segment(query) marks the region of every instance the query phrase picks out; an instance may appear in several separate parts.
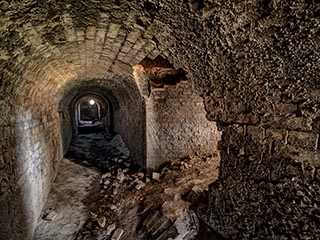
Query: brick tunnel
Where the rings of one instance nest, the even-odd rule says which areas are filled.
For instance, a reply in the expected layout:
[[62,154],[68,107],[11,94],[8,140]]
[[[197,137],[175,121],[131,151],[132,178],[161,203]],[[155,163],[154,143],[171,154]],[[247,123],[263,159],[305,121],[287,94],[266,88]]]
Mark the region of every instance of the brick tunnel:
[[100,120],[104,131],[116,132],[121,135],[130,152],[133,162],[147,171],[154,171],[169,161],[178,162],[187,156],[217,153],[220,158],[219,177],[208,188],[206,196],[207,209],[202,217],[207,227],[228,239],[318,239],[320,234],[318,226],[320,213],[319,116],[319,66],[319,18],[320,4],[314,0],[307,1],[299,0],[284,2],[274,0],[238,1],[173,1],[169,0],[113,1],[32,1],[6,1],[1,1],[0,54],[0,239],[31,239],[53,183],[60,171],[59,167],[73,137],[78,135],[80,118],[78,111],[81,101],[95,100],[103,111]]

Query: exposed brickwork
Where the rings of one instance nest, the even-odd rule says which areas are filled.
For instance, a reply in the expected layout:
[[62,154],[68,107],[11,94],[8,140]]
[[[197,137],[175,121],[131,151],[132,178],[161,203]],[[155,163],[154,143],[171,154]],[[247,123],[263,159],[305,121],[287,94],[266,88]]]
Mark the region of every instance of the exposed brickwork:
[[[1,213],[4,213],[3,217],[0,222],[9,222],[8,226],[3,228],[0,235],[1,237],[10,234],[13,238],[19,238],[19,234],[29,234],[33,231],[38,217],[44,204],[54,178],[57,172],[59,162],[62,157],[62,147],[60,143],[60,127],[57,128],[59,120],[57,113],[49,105],[45,110],[36,106],[26,106],[19,111],[15,112],[15,122],[13,126],[5,128],[2,141],[5,140],[3,150],[3,156],[6,163],[5,167],[1,171],[1,199],[0,203],[1,207]],[[11,190],[19,190],[19,194],[12,199]],[[12,210],[15,215],[20,217],[10,218],[11,212]],[[5,172],[11,172],[6,177]],[[21,225],[21,229],[15,229]],[[7,143],[6,141],[13,141]]]
[[167,160],[177,160],[185,157],[189,155],[200,154],[209,154],[213,152],[217,149],[217,143],[220,139],[220,134],[215,123],[207,120],[202,98],[196,95],[187,81],[183,81],[174,86],[166,85],[162,88],[153,88],[150,97],[146,100],[147,110],[147,167],[156,168]]

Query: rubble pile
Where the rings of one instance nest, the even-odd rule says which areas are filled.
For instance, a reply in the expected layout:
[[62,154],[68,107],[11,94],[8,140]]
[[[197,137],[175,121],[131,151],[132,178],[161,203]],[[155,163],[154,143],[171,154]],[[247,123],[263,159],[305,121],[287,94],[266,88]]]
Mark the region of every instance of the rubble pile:
[[[149,239],[166,240],[170,239],[174,240],[183,239],[206,239],[199,236],[200,232],[200,221],[195,210],[200,205],[206,205],[206,196],[208,185],[217,178],[219,165],[219,161],[217,156],[205,156],[203,157],[188,157],[178,162],[170,162],[163,166],[157,171],[132,171],[131,169],[118,167],[116,171],[108,171],[101,176],[99,197],[92,207],[90,217],[78,234],[76,239],[81,240],[99,239],[103,240],[116,239]],[[217,235],[215,239],[223,239]]]
[[[94,240],[135,240],[144,239],[165,240],[212,239],[214,235],[216,240],[223,239],[211,231],[209,235],[203,219],[207,208],[208,185],[217,179],[220,161],[218,156],[214,154],[209,156],[189,156],[177,161],[169,161],[155,171],[142,169],[135,165],[131,159],[129,151],[119,134],[96,133],[81,135],[72,141],[67,157],[71,159],[70,163],[85,169],[93,169],[99,173],[90,186],[77,193],[83,197],[74,198],[82,202],[83,206],[77,213],[78,202],[67,208],[74,208],[74,212],[82,217],[74,231],[67,231],[61,232],[61,239]],[[57,194],[51,196],[52,202],[51,207],[55,212],[44,215],[45,223],[54,230],[72,216],[67,211],[57,207],[59,202],[54,200],[61,195]],[[65,174],[59,186],[67,191],[53,191],[59,193],[65,192],[66,200],[61,202],[59,206],[67,206],[67,202],[70,197],[63,180],[67,178],[69,172],[70,177],[76,176],[80,179],[86,179],[86,172],[82,176],[80,170],[75,172],[70,168],[64,167]],[[80,180],[74,181],[68,179],[80,189],[82,185]],[[41,236],[45,236],[49,231],[45,229],[41,232]],[[54,214],[58,215],[56,220]]]

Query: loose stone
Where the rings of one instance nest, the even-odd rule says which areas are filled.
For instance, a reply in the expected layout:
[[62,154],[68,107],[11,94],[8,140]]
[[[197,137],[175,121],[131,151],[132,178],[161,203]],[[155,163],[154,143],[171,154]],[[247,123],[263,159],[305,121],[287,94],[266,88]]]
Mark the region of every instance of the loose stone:
[[117,228],[112,236],[111,240],[119,240],[124,233],[124,230],[120,228],[118,228],[118,230]]
[[45,215],[43,219],[48,221],[52,221],[56,219],[57,215],[58,214],[54,211],[50,211],[47,215]]

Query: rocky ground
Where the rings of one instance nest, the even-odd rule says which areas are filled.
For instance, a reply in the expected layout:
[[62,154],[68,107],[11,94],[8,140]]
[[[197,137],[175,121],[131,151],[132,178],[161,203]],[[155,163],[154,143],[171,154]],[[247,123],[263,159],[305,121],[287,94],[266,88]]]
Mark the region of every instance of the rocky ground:
[[[130,153],[123,142],[120,135],[95,133],[79,135],[77,139],[73,139],[66,157],[71,159],[70,163],[94,172],[88,174],[95,180],[85,182],[91,186],[86,186],[79,180],[73,183],[75,188],[82,188],[82,198],[69,192],[61,191],[67,187],[62,187],[64,183],[57,184],[59,188],[54,186],[49,198],[50,203],[45,209],[37,231],[39,237],[34,239],[42,239],[113,240],[125,239],[130,240],[149,239],[162,240],[173,239],[177,240],[184,239],[223,239],[207,228],[203,217],[207,206],[206,198],[208,185],[217,179],[219,166],[219,158],[214,154],[207,156],[189,156],[178,162],[168,162],[155,172],[140,169],[131,160]],[[67,209],[78,209],[79,218],[64,209],[56,207],[60,205]],[[62,233],[61,226],[67,220],[71,220],[68,224],[73,226]],[[76,175],[81,178],[81,171],[75,172],[69,168],[70,175]],[[62,237],[52,238],[52,233],[57,235]],[[70,160],[64,160],[66,165]],[[66,214],[70,217],[60,217]],[[63,162],[62,168],[66,169]],[[98,168],[101,173],[96,173]],[[62,176],[65,180],[68,176]],[[66,184],[71,182],[66,180]]]

